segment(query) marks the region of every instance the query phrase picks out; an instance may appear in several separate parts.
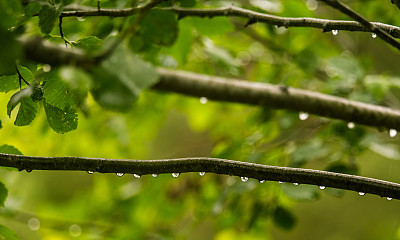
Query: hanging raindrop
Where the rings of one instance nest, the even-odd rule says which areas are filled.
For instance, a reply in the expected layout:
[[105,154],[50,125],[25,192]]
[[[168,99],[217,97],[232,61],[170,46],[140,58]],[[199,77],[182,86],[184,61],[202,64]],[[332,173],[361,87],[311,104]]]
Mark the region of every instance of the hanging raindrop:
[[179,173],[172,173],[172,175],[175,179],[176,178],[181,174]]
[[319,186],[319,189],[323,190],[327,187],[324,186]]
[[241,181],[243,182],[247,182],[248,181],[248,177],[241,177]]
[[93,171],[87,171],[88,174],[93,174],[95,172]]
[[262,184],[263,183],[265,183],[265,180],[260,180],[259,182]]
[[135,174],[132,175],[136,178],[141,178],[141,175]]
[[204,176],[205,174],[205,172],[199,172],[200,177],[201,176]]
[[387,197],[387,201],[388,199],[389,201],[393,199],[391,197]]
[[348,121],[347,126],[349,129],[353,129],[355,126],[354,122],[349,122]]
[[363,196],[367,193],[361,192],[359,192],[360,197],[361,196]]
[[372,38],[376,38],[377,36],[377,34],[375,33],[373,33],[371,34]]
[[158,177],[158,174],[152,174],[153,179],[154,178]]
[[389,136],[393,138],[394,137],[397,135],[397,130],[395,129],[390,129],[389,132]]
[[303,121],[304,120],[308,119],[309,115],[307,112],[299,112],[299,119]]
[[200,103],[202,104],[206,104],[208,101],[209,100],[205,97],[200,97]]
[[292,183],[297,186],[300,184],[298,183]]
[[119,177],[121,177],[125,174],[123,173],[117,173],[115,174]]
[[280,184],[281,184],[285,183],[282,181],[277,182]]
[[332,30],[332,34],[334,35],[338,35],[339,31],[337,30]]

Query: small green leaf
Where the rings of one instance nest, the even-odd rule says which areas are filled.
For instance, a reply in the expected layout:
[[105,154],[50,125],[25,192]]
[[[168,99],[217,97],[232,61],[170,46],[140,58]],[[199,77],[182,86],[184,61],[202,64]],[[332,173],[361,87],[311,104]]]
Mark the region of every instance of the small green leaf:
[[18,89],[19,87],[18,75],[16,74],[12,75],[7,75],[0,77],[0,92],[4,92],[6,93],[12,90]]
[[291,212],[284,208],[280,206],[278,206],[275,210],[273,216],[273,220],[276,225],[286,230],[290,230],[291,229],[295,226],[296,222],[297,221],[295,217]]
[[319,189],[315,186],[309,185],[305,185],[301,184],[297,186],[291,183],[283,183],[285,184],[281,184],[281,188],[284,193],[288,196],[294,200],[304,202],[309,202],[317,200],[319,197]]
[[0,206],[2,207],[6,206],[4,204],[8,194],[8,191],[4,184],[1,181],[0,184]]
[[18,70],[23,78],[28,82],[32,82],[32,81],[34,78],[34,76],[32,72],[27,68],[20,65],[17,66]]
[[73,96],[65,82],[63,82],[59,75],[59,71],[51,71],[44,76],[44,81],[46,82],[44,86],[44,93],[43,97],[45,98],[47,103],[57,108],[62,109],[68,108],[74,104]]
[[47,5],[43,5],[41,10],[39,13],[39,26],[42,32],[46,34],[50,34],[56,23],[60,14],[61,14],[63,7],[61,6],[58,7],[54,5],[45,4]]
[[139,35],[141,35],[145,43],[150,43],[160,45],[168,46],[172,45],[177,37],[178,33],[178,23],[175,14],[171,12],[163,10],[157,9],[151,9],[146,15],[143,19],[141,23],[140,28]]
[[77,47],[85,50],[86,52],[91,53],[95,52],[101,49],[102,45],[102,40],[98,38],[95,36],[90,36],[88,37],[82,38],[77,41],[72,43],[73,45]]
[[106,60],[98,67],[94,69],[93,74],[95,80],[92,94],[97,102],[104,107],[116,111],[128,111],[133,105],[133,104],[139,96],[141,90],[150,87],[158,81],[158,74],[154,68],[149,64],[140,59],[137,55],[132,54],[126,47],[121,46],[114,51],[113,55]]
[[17,126],[24,126],[28,125],[33,121],[37,114],[38,110],[38,103],[34,102],[31,98],[25,98],[21,101],[21,105],[18,112],[16,119],[14,123]]
[[19,239],[16,233],[12,230],[2,225],[0,225],[0,240],[19,240]]
[[48,122],[50,126],[55,132],[60,133],[65,133],[76,129],[77,128],[78,120],[76,109],[72,107],[67,107],[67,108],[63,110],[59,108],[53,106],[45,102],[44,106]]
[[13,146],[5,144],[0,146],[0,153],[10,154],[19,155],[23,155],[18,149]]
[[229,19],[229,18],[224,17],[204,18],[195,17],[190,19],[193,26],[202,34],[211,36],[214,35],[224,35],[234,30],[234,28],[232,24]]

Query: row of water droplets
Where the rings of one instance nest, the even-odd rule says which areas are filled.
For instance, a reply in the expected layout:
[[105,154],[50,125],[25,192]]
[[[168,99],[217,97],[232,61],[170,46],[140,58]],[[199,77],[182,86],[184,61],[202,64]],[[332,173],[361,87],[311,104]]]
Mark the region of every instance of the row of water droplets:
[[[331,30],[332,34],[336,36],[337,34],[338,36],[339,30],[332,30],[332,32]],[[375,33],[371,33],[372,38],[376,38],[377,36],[377,34]]]
[[[305,112],[299,112],[299,119],[303,121],[308,119],[309,117],[309,113]],[[398,133],[396,129],[389,129],[389,136],[393,138],[393,137],[397,136],[397,132]],[[351,129],[355,128],[355,123],[353,122],[348,122],[347,125],[348,128]]]

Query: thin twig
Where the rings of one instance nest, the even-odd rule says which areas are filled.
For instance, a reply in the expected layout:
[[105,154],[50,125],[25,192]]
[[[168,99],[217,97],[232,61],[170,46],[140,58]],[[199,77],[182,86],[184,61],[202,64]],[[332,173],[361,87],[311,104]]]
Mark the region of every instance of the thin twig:
[[336,0],[319,0],[324,2],[328,5],[336,9],[362,24],[367,30],[374,33],[383,40],[399,50],[400,50],[400,43],[388,33],[377,27],[372,23],[367,20],[367,19],[356,12],[346,5]]
[[63,17],[60,16],[59,19],[59,29],[61,38],[64,40],[66,48],[68,47],[69,42],[64,36],[63,30],[62,27],[62,21]]
[[177,159],[143,160],[111,159],[99,158],[67,157],[40,157],[0,154],[0,166],[16,168],[21,171],[25,170],[29,172],[33,170],[57,170],[80,171],[107,173],[120,173],[144,175],[153,174],[173,173],[202,172],[221,174],[251,178],[261,181],[278,181],[302,184],[306,184],[350,190],[362,193],[367,193],[395,199],[400,199],[400,184],[381,180],[358,176],[317,170],[273,166],[244,162],[223,159],[202,157],[181,158]]
[[[232,6],[227,7],[212,9],[190,8],[171,7],[162,9],[174,12],[181,17],[191,16],[206,17],[216,17],[220,16],[241,17],[245,18],[249,20],[249,24],[258,22],[263,23],[286,27],[308,27],[321,29],[325,32],[333,30],[358,31],[365,32],[370,32],[372,31],[356,21],[333,20],[313,18],[307,18],[281,17],[274,15],[262,13]],[[78,17],[93,16],[125,17],[133,15],[139,12],[142,8],[110,9],[102,9],[99,11],[96,9],[87,9],[73,7],[75,8],[66,8],[61,16],[65,17],[80,16]],[[375,22],[370,22],[375,28],[384,30],[394,37],[400,38],[400,28],[392,25]]]

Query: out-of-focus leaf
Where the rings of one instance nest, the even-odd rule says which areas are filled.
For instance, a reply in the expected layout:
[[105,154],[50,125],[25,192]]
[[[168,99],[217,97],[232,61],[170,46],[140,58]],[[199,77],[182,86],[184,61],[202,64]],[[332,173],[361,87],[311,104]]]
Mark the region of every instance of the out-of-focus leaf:
[[93,84],[92,79],[90,75],[84,71],[80,69],[75,67],[68,66],[66,67],[61,67],[59,73],[61,78],[68,86],[68,87],[72,92],[74,99],[75,103],[78,105],[82,104],[87,95],[88,91],[92,88]]
[[291,183],[283,183],[285,184],[281,184],[281,188],[284,193],[291,198],[297,201],[308,202],[317,200],[319,197],[319,191],[318,187],[310,185],[305,185],[301,184],[297,186]]
[[[10,75],[15,74],[15,64],[17,59],[20,55],[21,49],[20,43],[16,40],[17,34],[13,33],[15,32],[10,32],[0,27],[0,44],[1,48],[0,67],[0,76],[5,75]],[[1,15],[1,11],[0,12],[0,17]],[[9,2],[13,2],[15,1],[11,1]],[[0,8],[1,9],[1,5]]]
[[141,90],[149,87],[158,81],[158,75],[155,69],[149,64],[141,60],[138,56],[133,54],[128,50],[121,46],[114,53],[110,58],[102,62],[101,66],[94,69],[94,87],[92,93],[96,101],[101,105],[106,108],[117,111],[128,111],[139,96]]
[[56,24],[58,20],[59,15],[62,13],[63,7],[61,6],[52,5],[48,4],[44,4],[46,5],[43,5],[41,10],[39,13],[39,26],[42,32],[46,34],[50,34],[50,33]]
[[78,118],[77,114],[76,109],[70,106],[63,110],[59,108],[53,106],[45,102],[44,106],[46,114],[47,119],[50,126],[55,132],[60,133],[66,133],[68,132],[76,129],[78,124]]
[[327,156],[329,154],[329,150],[327,146],[325,146],[322,142],[317,139],[315,140],[307,143],[303,145],[298,146],[295,150],[291,155],[291,166],[294,167],[300,167],[305,163],[310,160],[313,160]]
[[400,152],[398,146],[399,145],[393,144],[381,143],[375,142],[371,142],[369,148],[372,151],[386,158],[396,160],[400,160]]
[[362,141],[366,135],[366,131],[364,128],[357,125],[352,129],[350,130],[347,125],[346,123],[341,122],[332,124],[332,132],[339,137],[343,138],[345,141],[348,147],[354,147],[360,145]]
[[18,93],[13,94],[9,101],[7,105],[7,114],[10,118],[11,117],[11,113],[12,111],[22,100],[31,96],[33,92],[31,88],[29,87],[23,89],[22,90],[17,92]]
[[341,163],[335,163],[331,165],[326,169],[326,171],[340,173],[348,174],[352,175],[356,175],[358,171],[358,169],[355,165],[353,166],[347,165],[349,164]]
[[295,55],[295,60],[302,69],[308,73],[313,73],[318,68],[319,64],[319,59],[317,54],[311,49],[307,49],[309,48],[302,50],[301,52]]
[[12,75],[7,75],[0,77],[0,92],[6,92],[6,93],[12,90],[18,89],[19,87],[18,75],[16,74]]
[[21,102],[21,105],[18,112],[16,119],[14,123],[17,126],[25,126],[30,124],[35,118],[37,114],[38,110],[38,103],[34,102],[31,98],[23,98]]
[[224,35],[232,31],[233,31],[234,28],[232,24],[229,19],[229,18],[222,17],[206,18],[192,17],[194,18],[190,18],[192,25],[202,34],[211,36],[214,35]]
[[6,227],[7,226],[0,225],[0,240],[19,240],[19,239],[16,233],[12,230]]
[[56,69],[56,71],[52,71],[48,73],[44,76],[45,85],[44,86],[44,93],[43,97],[45,98],[47,103],[57,108],[62,109],[68,108],[74,104],[74,102],[72,94],[66,83],[61,80],[59,73]]
[[3,126],[2,125],[2,121],[0,119],[0,128],[1,130]]
[[4,204],[8,194],[8,191],[4,184],[1,181],[0,184],[0,206],[2,207],[6,206]]
[[383,100],[387,92],[392,88],[400,88],[400,78],[396,77],[385,76],[379,75],[369,75],[364,78],[363,82],[368,92],[369,93],[370,93],[379,101]]
[[20,26],[24,24],[31,19],[34,15],[39,13],[41,9],[41,4],[38,2],[31,2],[29,3],[24,8],[24,14],[19,17],[18,21],[15,26],[12,27],[12,30],[14,30]]
[[[21,13],[22,8],[21,3],[21,1],[0,0],[0,29],[6,30],[10,28],[16,24],[18,17]],[[3,50],[4,45],[1,45]]]
[[0,146],[0,153],[10,154],[19,155],[23,155],[18,149],[13,146],[5,144]]
[[296,222],[297,221],[295,216],[289,211],[287,209],[280,206],[278,206],[275,210],[273,216],[273,220],[276,225],[286,230],[290,230],[291,229],[295,226]]
[[85,50],[86,52],[91,53],[95,52],[101,49],[103,41],[95,36],[88,36],[90,37],[86,37],[82,38],[75,42],[72,42],[73,45],[77,47]]

